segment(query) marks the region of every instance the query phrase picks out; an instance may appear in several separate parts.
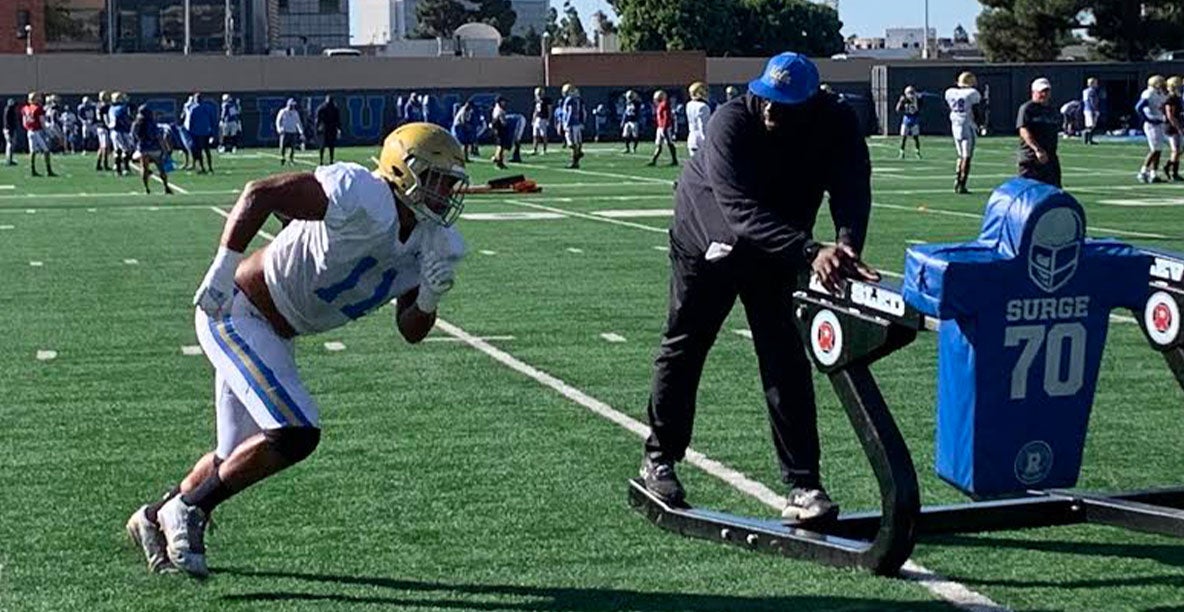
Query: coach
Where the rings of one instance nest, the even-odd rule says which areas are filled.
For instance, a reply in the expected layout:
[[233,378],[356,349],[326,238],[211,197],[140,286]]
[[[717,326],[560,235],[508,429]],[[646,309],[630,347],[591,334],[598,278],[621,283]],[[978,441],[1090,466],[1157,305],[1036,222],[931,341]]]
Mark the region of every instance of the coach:
[[1062,174],[1057,149],[1062,119],[1061,113],[1051,106],[1051,84],[1047,78],[1039,78],[1031,83],[1031,99],[1020,106],[1017,115],[1017,127],[1020,137],[1018,156],[1018,176],[1035,180],[1059,187],[1062,187]]
[[[755,346],[782,477],[791,490],[783,514],[786,519],[807,520],[833,516],[837,509],[822,487],[819,471],[819,448],[811,369],[793,321],[790,299],[800,273],[812,269],[823,283],[834,288],[845,275],[874,280],[879,276],[860,260],[871,204],[869,155],[855,112],[834,95],[820,90],[818,68],[805,56],[785,52],[769,60],[763,76],[749,83],[748,94],[724,103],[711,118],[704,148],[687,164],[679,180],[670,239],[671,279],[668,319],[655,364],[648,414],[651,427],[641,471],[647,489],[671,503],[681,504],[686,494],[674,471],[674,464],[683,458],[691,439],[697,389],[707,354],[738,296],[744,306]],[[824,191],[829,192],[831,214],[836,226],[837,244],[821,244],[811,236]]]

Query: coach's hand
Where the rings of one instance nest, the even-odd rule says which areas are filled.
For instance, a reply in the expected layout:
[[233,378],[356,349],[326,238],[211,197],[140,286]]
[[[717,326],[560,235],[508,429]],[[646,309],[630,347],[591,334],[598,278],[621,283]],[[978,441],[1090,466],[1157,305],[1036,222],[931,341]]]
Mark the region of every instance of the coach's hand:
[[218,318],[227,313],[233,296],[235,273],[239,263],[243,259],[243,254],[224,247],[220,247],[210,267],[195,294],[193,303],[209,316],[213,318]]
[[880,274],[862,261],[857,253],[849,245],[841,244],[829,245],[820,248],[812,263],[812,269],[827,290],[836,293],[843,278],[854,278],[859,280],[876,281],[880,280]]

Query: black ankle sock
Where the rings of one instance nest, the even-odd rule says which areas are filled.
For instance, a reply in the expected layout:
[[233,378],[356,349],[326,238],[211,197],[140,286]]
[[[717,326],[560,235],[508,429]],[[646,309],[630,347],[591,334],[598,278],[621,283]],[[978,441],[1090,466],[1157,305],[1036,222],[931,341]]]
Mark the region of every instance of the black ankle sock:
[[182,495],[182,502],[201,508],[208,516],[218,504],[233,496],[235,492],[223,483],[216,469],[209,477],[188,493]]
[[161,497],[161,499],[148,505],[145,511],[146,516],[151,523],[158,523],[157,514],[162,506],[181,492],[179,486],[174,486]]

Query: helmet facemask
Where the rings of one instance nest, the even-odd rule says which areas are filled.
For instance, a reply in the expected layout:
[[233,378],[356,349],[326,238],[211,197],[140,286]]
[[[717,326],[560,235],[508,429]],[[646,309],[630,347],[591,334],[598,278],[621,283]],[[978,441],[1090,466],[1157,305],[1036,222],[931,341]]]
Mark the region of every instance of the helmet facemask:
[[463,168],[454,166],[448,170],[434,167],[428,162],[413,155],[408,155],[405,159],[406,166],[411,172],[411,176],[403,178],[406,185],[404,193],[408,201],[407,204],[419,218],[431,221],[445,227],[452,226],[463,211],[465,191],[469,184],[469,178]]

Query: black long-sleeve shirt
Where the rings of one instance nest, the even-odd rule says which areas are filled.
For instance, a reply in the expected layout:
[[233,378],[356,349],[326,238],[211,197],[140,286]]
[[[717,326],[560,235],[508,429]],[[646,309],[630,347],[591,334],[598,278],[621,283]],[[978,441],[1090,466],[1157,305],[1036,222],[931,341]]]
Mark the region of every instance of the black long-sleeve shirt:
[[800,109],[799,120],[770,133],[764,125],[759,99],[747,94],[720,106],[708,124],[705,147],[687,164],[679,180],[672,234],[682,250],[694,255],[704,255],[713,241],[734,246],[735,251],[752,253],[759,258],[782,263],[797,271],[809,265],[808,251],[814,248],[812,233],[824,191],[830,194],[830,211],[836,227],[836,239],[861,251],[865,240],[871,204],[871,168],[868,150],[855,111],[832,94],[819,93]]
[[4,108],[3,117],[3,129],[15,132],[20,127],[21,119],[19,105],[11,105]]
[[321,104],[316,111],[316,127],[317,131],[323,133],[336,134],[341,126],[341,121],[339,109],[336,105],[327,102]]

